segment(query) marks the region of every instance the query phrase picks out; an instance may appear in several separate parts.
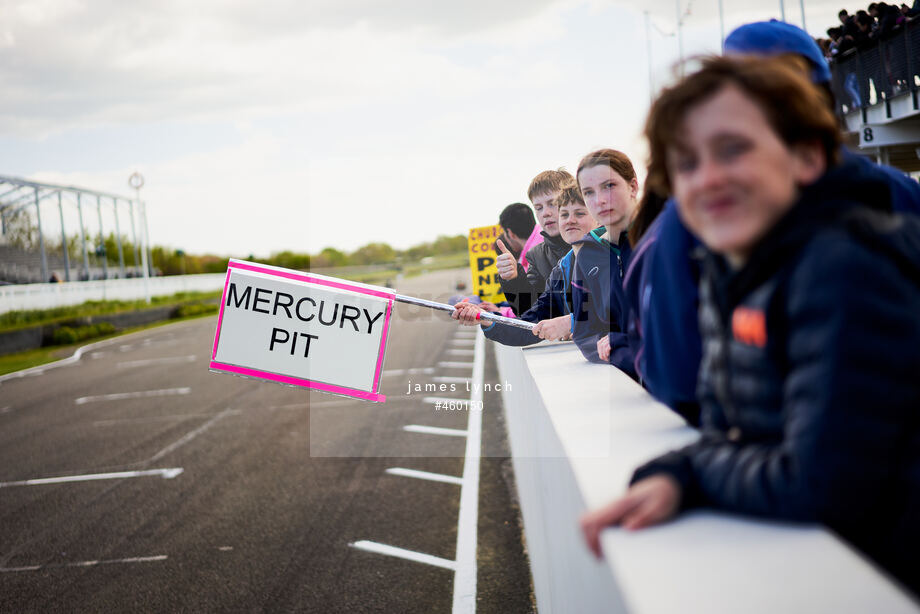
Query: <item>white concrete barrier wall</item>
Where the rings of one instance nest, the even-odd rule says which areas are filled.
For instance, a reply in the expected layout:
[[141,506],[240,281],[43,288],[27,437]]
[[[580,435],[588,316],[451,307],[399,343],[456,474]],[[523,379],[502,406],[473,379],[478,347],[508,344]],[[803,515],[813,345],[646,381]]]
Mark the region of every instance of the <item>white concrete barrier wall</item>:
[[[45,309],[78,304],[91,300],[130,300],[143,299],[145,295],[145,280],[140,278],[74,282],[14,285],[0,286],[0,313],[16,310],[28,310]],[[222,290],[226,276],[224,273],[211,274],[153,277],[148,280],[150,296],[171,295],[180,292],[207,291]]]
[[573,344],[538,345],[522,349],[495,345],[501,380],[510,382],[512,391],[502,393],[538,608],[541,614],[596,612],[656,614],[673,612],[690,613],[862,612],[917,613],[920,607],[861,556],[827,530],[816,526],[762,521],[705,510],[693,511],[668,524],[634,533],[612,527],[601,536],[606,560],[597,562],[584,545],[578,526],[578,516],[623,494],[634,468],[655,456],[695,440],[699,434],[614,367],[586,363]]

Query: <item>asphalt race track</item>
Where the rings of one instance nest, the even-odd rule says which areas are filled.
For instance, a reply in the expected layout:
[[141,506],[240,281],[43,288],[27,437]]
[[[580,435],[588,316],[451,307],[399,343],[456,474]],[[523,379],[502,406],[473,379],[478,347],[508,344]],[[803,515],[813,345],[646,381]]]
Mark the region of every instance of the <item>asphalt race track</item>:
[[[78,361],[0,383],[0,612],[452,612],[455,571],[447,566],[456,558],[460,501],[468,411],[436,409],[432,396],[469,399],[474,347],[472,329],[459,327],[444,314],[399,304],[392,325],[381,392],[388,396],[387,404],[377,405],[207,371],[216,318],[186,321],[107,341],[86,350]],[[479,465],[476,606],[477,612],[533,612],[532,590],[502,423],[500,392],[483,393],[482,459]],[[441,272],[399,283],[399,292],[444,300],[463,272]],[[498,384],[492,349],[486,343],[484,382]],[[448,383],[448,392],[410,392],[410,384]]]

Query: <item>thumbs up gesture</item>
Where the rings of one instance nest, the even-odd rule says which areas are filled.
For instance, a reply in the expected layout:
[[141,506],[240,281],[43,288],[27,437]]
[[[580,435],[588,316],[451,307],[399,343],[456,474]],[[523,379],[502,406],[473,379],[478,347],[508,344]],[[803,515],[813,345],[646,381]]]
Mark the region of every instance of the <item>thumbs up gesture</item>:
[[513,255],[504,243],[500,239],[495,242],[500,252],[497,258],[496,264],[498,272],[501,278],[506,281],[514,279],[518,276],[517,263]]

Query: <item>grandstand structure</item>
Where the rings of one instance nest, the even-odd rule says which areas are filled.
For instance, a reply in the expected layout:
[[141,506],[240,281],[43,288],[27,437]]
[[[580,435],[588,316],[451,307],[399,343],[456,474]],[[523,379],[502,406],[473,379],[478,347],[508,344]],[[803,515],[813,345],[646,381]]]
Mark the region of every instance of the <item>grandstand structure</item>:
[[89,189],[38,182],[0,175],[0,284],[18,284],[57,281],[80,281],[113,279],[145,276],[150,262],[149,241],[144,203],[140,200]]
[[890,165],[908,173],[920,173],[920,19],[905,24],[890,35],[869,46],[852,49],[836,57],[832,64],[832,89],[837,102],[838,113],[844,119],[847,130],[856,138],[861,152],[875,156],[878,162]]

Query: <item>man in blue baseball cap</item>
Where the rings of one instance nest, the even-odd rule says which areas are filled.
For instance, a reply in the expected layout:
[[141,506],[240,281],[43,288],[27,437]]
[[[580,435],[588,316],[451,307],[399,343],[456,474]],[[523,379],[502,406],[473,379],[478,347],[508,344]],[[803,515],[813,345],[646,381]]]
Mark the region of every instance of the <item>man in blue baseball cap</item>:
[[789,53],[804,57],[812,66],[812,81],[817,84],[829,83],[831,79],[830,69],[820,48],[807,32],[793,25],[773,19],[765,22],[756,22],[743,25],[731,32],[724,42],[724,54],[735,54],[774,55]]
[[[689,253],[700,243],[681,223],[674,201],[669,201],[634,250],[635,255],[624,278],[624,287],[631,310],[630,321],[637,323],[636,369],[649,392],[695,425],[699,417],[699,407],[696,398],[696,380],[701,358],[701,343],[697,318],[699,269]],[[817,44],[805,31],[788,23],[772,20],[743,25],[731,32],[724,42],[726,54],[770,55],[793,54],[806,58],[812,67],[812,80],[828,92],[831,103],[830,70]],[[891,190],[891,206],[894,211],[920,214],[920,185],[896,169],[874,163],[844,149],[844,159],[854,159],[869,172],[885,180]]]
[[[749,23],[738,27],[727,36],[724,42],[724,54],[772,55],[794,54],[806,59],[812,67],[812,81],[827,92],[832,107],[835,103],[833,93],[830,88],[831,74],[828,64],[819,46],[808,33],[794,25],[773,19],[769,21]],[[892,191],[892,208],[896,211],[920,214],[920,185],[900,171],[884,165],[873,165],[878,172],[884,173]],[[844,158],[856,155],[844,149]],[[860,156],[866,165],[872,165],[868,159]]]

